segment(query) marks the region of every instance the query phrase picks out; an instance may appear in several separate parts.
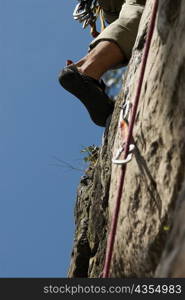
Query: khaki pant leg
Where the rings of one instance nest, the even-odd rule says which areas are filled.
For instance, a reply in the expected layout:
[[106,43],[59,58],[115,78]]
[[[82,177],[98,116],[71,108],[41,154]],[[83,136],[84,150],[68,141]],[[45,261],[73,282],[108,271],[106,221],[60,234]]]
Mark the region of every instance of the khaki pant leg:
[[138,30],[138,28],[141,16],[143,12],[144,7],[143,5],[139,5],[135,2],[137,1],[127,0],[123,5],[120,12],[119,17],[119,18],[109,25],[100,33],[98,37],[91,42],[90,46],[90,50],[94,47],[101,41],[106,40],[115,42],[120,48],[124,54],[126,58],[126,60],[129,60],[131,56],[132,50],[132,49],[134,45]]

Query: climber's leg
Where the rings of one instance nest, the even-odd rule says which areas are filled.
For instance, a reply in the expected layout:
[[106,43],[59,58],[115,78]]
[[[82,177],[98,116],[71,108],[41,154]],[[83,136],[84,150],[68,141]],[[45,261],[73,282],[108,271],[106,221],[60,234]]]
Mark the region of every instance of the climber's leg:
[[[107,41],[114,42],[118,46],[122,53],[124,58],[121,63],[123,65],[129,61],[131,57],[132,51],[136,38],[138,30],[139,23],[145,6],[139,3],[145,3],[145,0],[137,0],[133,1],[129,0],[125,0],[127,1],[123,4],[118,18],[103,30],[96,39],[93,40],[90,45],[90,51],[97,47],[98,44],[102,41]],[[107,19],[109,16],[106,12]],[[119,66],[119,61],[118,64]]]
[[108,26],[90,45],[90,53],[75,64],[69,65],[62,70],[59,76],[59,80],[62,86],[71,93],[81,100],[87,109],[94,123],[100,126],[105,126],[107,117],[113,112],[113,105],[98,81],[97,81],[106,70],[125,64],[130,59],[132,48],[134,44],[141,15],[143,11],[143,5],[134,5],[135,1],[127,0],[123,6],[118,19]]
[[91,50],[87,55],[74,65],[78,66],[77,67],[80,73],[87,75],[97,80],[108,70],[123,62],[124,60],[124,54],[116,43],[111,41],[101,41],[101,42],[97,44],[98,45]]
[[[99,79],[106,71],[112,68],[127,64],[131,56],[132,48],[133,48],[137,33],[140,20],[144,7],[145,6],[139,3],[145,3],[145,0],[139,0],[133,1],[127,0],[122,6],[118,19],[117,19],[112,23],[95,39],[94,39],[90,45],[90,51],[88,54],[75,64],[77,67],[80,73],[87,75],[95,79]],[[105,0],[105,5],[108,3]],[[107,7],[105,6],[105,12]]]

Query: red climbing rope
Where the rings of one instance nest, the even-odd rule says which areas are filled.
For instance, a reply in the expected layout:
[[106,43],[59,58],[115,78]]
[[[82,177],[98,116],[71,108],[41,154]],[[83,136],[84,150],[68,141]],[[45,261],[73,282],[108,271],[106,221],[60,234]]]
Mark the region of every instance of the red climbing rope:
[[[143,55],[140,75],[137,87],[136,95],[134,100],[131,118],[129,126],[129,129],[124,152],[124,159],[126,159],[128,155],[129,151],[129,148],[131,141],[136,115],[140,97],[146,67],[147,61],[149,55],[149,51],[153,35],[158,8],[158,0],[155,0],[152,13],[150,25],[148,30],[146,42]],[[112,220],[110,232],[108,239],[106,253],[105,262],[102,277],[105,278],[109,277],[110,273],[110,269],[113,252],[114,245],[117,227],[118,220],[121,201],[126,170],[127,163],[122,165],[121,175],[119,183],[118,194],[117,196],[115,208]]]

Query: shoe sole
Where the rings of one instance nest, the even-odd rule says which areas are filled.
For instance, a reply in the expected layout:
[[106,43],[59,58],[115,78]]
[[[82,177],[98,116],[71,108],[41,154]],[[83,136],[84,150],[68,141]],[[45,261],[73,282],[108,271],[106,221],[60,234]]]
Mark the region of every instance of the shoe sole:
[[96,82],[96,80],[92,78],[82,74],[78,72],[77,68],[74,66],[70,66],[63,69],[59,75],[59,81],[62,86],[68,91],[77,97],[84,105],[88,111],[93,122],[97,125],[102,127],[106,127],[106,121],[109,115],[112,114],[114,107],[113,101],[109,99],[109,98],[104,92],[101,88]]

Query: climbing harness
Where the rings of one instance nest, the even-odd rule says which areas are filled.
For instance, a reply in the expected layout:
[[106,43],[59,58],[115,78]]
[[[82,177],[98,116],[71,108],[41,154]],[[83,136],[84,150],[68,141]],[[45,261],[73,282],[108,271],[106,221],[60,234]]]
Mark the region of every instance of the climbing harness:
[[[158,0],[154,0],[153,9],[150,24],[148,30],[146,42],[142,59],[140,75],[137,87],[136,94],[133,104],[132,112],[131,117],[129,124],[128,133],[124,147],[124,160],[128,159],[128,156],[130,152],[130,145],[132,137],[133,129],[136,117],[137,110],[140,98],[146,66],[150,48],[151,42],[153,36],[158,8]],[[107,246],[106,250],[105,261],[102,276],[104,278],[109,277],[114,245],[116,233],[119,214],[122,196],[124,182],[127,164],[125,163],[121,165],[121,175],[119,183],[118,192],[116,201],[115,208],[112,219],[110,232],[108,238]]]
[[120,118],[119,119],[118,128],[120,129],[121,139],[122,144],[118,149],[116,153],[114,158],[112,159],[112,163],[119,165],[122,165],[127,163],[131,161],[133,154],[134,153],[132,153],[135,148],[134,144],[130,144],[129,147],[129,153],[126,159],[120,159],[121,154],[124,152],[126,140],[124,139],[127,137],[128,133],[128,122],[127,117],[128,119],[129,114],[132,104],[127,100],[123,105],[121,108]]
[[73,13],[73,18],[83,24],[82,26],[84,30],[89,24],[91,28],[91,33],[94,38],[98,36],[100,34],[99,33],[96,29],[96,21],[98,17],[99,16],[100,16],[101,28],[101,32],[105,27],[105,22],[102,11],[101,7],[99,5],[97,0],[78,0],[79,3],[76,6]]

